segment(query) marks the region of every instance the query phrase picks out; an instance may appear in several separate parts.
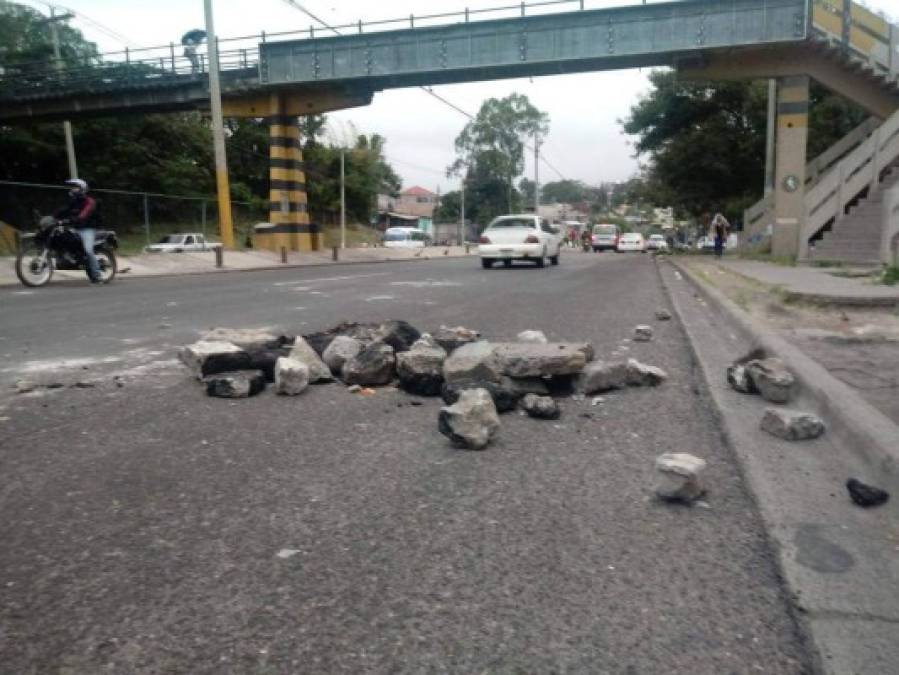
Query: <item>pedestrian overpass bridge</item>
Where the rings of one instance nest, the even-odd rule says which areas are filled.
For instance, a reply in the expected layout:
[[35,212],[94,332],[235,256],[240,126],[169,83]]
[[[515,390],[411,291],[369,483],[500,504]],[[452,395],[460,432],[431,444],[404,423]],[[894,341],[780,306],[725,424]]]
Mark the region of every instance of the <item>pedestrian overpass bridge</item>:
[[[868,140],[882,128],[875,123],[853,143],[847,140],[815,180],[839,170],[839,163],[864,144],[879,146],[863,164],[873,176],[857,195],[837,195],[835,213],[814,233],[807,232],[809,179],[806,155],[809,77],[864,107],[875,120],[891,120],[899,107],[899,29],[850,0],[678,0],[604,9],[583,9],[583,0],[561,1],[352,25],[218,41],[225,116],[267,117],[271,124],[271,221],[281,243],[300,249],[318,247],[318,236],[306,213],[305,181],[295,116],[369,104],[376,92],[393,88],[653,66],[671,66],[687,77],[709,79],[777,78],[779,82],[777,117],[777,177],[775,194],[750,212],[756,226],[761,220],[777,254],[808,254],[808,243],[842,217],[854,201],[874,191],[899,155],[899,123],[883,126],[890,133],[873,144]],[[206,108],[209,100],[205,54],[194,64],[168,46],[91,57],[82,62],[16,64],[0,76],[0,124]]]

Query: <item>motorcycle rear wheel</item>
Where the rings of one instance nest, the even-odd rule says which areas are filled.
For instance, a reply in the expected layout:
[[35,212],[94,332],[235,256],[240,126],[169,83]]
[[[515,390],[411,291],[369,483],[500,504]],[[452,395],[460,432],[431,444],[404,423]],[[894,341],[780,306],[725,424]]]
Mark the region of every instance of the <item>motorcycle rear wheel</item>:
[[100,279],[102,283],[109,283],[115,278],[117,271],[117,260],[114,252],[111,248],[103,247],[96,250],[95,255],[97,260],[100,273]]
[[48,283],[53,276],[53,263],[48,251],[42,246],[29,242],[24,244],[17,255],[15,267],[17,276],[26,287],[39,287]]

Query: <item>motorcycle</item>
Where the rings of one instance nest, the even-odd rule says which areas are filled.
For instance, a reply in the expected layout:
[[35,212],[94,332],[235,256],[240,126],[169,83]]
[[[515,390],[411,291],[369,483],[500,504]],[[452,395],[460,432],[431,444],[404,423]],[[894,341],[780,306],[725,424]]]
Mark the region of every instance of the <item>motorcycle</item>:
[[[69,227],[66,221],[61,221],[49,216],[40,219],[38,231],[22,236],[16,263],[16,272],[19,279],[26,287],[38,287],[47,284],[52,277],[54,270],[87,270],[87,261],[81,237],[75,230]],[[119,246],[115,231],[105,230],[97,230],[94,248],[102,283],[110,283],[114,278],[118,269],[115,250]]]

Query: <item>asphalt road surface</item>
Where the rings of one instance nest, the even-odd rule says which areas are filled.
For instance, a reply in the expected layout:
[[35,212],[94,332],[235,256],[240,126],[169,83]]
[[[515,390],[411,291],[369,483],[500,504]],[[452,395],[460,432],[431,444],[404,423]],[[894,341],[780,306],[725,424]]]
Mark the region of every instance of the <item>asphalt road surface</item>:
[[[0,289],[0,514],[0,671],[3,675],[125,673],[805,673],[813,668],[754,502],[723,439],[679,323],[655,321],[654,310],[669,305],[650,256],[569,253],[558,267],[481,270],[473,259],[137,280],[96,288],[58,285],[34,291]],[[350,394],[339,384],[315,386],[296,399],[267,393],[242,401],[212,400],[174,359],[175,349],[211,326],[276,327],[292,333],[323,329],[343,320],[405,318],[423,330],[444,324],[472,326],[491,339],[510,339],[523,329],[542,329],[553,339],[591,341],[600,357],[638,359],[664,368],[671,377],[662,387],[612,392],[595,401],[562,400],[563,418],[552,423],[507,413],[498,440],[484,452],[455,451],[437,431],[438,399],[414,399],[390,387],[368,397]],[[651,495],[655,456],[672,450],[707,458],[710,492],[704,504],[690,508],[659,503]],[[652,323],[656,338],[647,344],[628,340],[636,323]],[[21,379],[60,386],[18,395],[10,386]]]

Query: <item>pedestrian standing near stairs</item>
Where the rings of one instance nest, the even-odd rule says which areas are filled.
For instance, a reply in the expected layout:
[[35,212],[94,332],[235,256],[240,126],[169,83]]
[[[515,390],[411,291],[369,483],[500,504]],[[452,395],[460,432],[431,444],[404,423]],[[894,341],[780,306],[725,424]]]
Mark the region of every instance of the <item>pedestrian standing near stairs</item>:
[[710,230],[710,235],[714,241],[714,248],[715,256],[719,258],[723,256],[725,244],[730,230],[730,224],[721,213],[716,213],[712,220]]

